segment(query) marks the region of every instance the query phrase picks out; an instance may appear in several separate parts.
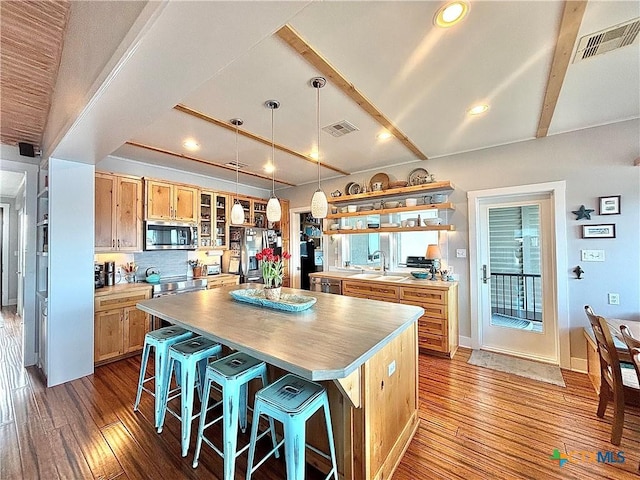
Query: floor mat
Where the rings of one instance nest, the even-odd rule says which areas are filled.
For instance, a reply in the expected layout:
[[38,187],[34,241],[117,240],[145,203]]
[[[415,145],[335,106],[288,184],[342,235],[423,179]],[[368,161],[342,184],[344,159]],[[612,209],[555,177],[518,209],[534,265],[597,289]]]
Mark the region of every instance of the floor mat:
[[566,387],[560,368],[556,366],[533,361],[481,350],[474,350],[469,358],[468,363],[474,365],[488,368],[560,386]]

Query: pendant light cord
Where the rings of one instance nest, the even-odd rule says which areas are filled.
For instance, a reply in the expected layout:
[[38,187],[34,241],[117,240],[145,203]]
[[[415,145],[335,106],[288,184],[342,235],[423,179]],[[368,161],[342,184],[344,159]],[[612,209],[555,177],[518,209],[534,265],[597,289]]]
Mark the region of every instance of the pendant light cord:
[[320,125],[320,87],[317,87],[317,117],[317,149],[318,181],[318,189],[322,188],[321,187],[320,180]]
[[275,167],[275,155],[274,132],[274,108],[272,108],[271,111],[271,125],[272,147],[272,166],[271,164],[272,170],[272,196],[275,197],[275,181],[274,177]]
[[236,196],[235,200],[237,204],[238,202],[238,194],[239,174],[239,150],[238,152],[239,146],[238,138],[239,134],[239,123],[236,123],[236,177]]

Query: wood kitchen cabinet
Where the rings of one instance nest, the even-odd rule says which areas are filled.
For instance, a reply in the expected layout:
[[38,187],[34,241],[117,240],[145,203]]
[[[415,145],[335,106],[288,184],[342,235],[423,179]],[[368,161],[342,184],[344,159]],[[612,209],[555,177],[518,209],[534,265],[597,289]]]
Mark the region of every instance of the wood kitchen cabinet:
[[231,274],[221,274],[213,276],[207,276],[207,289],[219,288],[223,286],[230,285],[238,285],[240,276]]
[[143,216],[142,187],[142,178],[123,176],[101,173],[96,173],[95,178],[95,252],[122,251],[142,251],[142,220]]
[[140,301],[151,297],[151,289],[147,286],[138,288],[125,286],[105,287],[109,290],[96,292],[95,303],[94,328],[94,363],[97,365],[120,359],[139,352],[143,349],[145,336],[151,327],[150,315],[136,308],[136,304]]
[[145,180],[146,196],[146,220],[164,220],[169,221],[173,220],[196,223],[198,220],[200,197],[199,191],[196,187],[153,180]]

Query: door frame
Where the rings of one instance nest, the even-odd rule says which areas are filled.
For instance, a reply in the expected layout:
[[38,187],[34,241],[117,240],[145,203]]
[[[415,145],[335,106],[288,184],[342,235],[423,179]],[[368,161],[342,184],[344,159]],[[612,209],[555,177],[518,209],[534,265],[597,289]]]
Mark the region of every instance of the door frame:
[[472,348],[479,349],[482,344],[482,317],[479,310],[481,306],[480,301],[481,288],[479,280],[481,276],[481,267],[479,263],[480,239],[478,233],[480,229],[480,201],[489,200],[499,197],[515,197],[536,194],[546,194],[550,195],[554,244],[552,258],[554,269],[552,296],[553,312],[556,316],[556,336],[561,368],[571,369],[570,352],[570,328],[568,302],[568,274],[566,208],[566,181],[542,183],[473,191],[468,192],[469,237],[470,297],[471,336]]
[[291,208],[289,211],[290,219],[289,223],[290,229],[290,249],[291,259],[289,260],[290,270],[291,288],[301,288],[301,275],[300,252],[300,213],[311,213],[311,206],[307,206],[305,207],[301,207]]
[[0,210],[2,210],[2,215],[1,219],[2,223],[1,236],[2,234],[1,243],[2,241],[1,256],[1,261],[2,265],[1,272],[1,293],[2,297],[0,300],[2,307],[9,305],[8,291],[9,293],[9,242],[10,228],[9,224],[10,208],[10,204],[6,203],[0,203]]

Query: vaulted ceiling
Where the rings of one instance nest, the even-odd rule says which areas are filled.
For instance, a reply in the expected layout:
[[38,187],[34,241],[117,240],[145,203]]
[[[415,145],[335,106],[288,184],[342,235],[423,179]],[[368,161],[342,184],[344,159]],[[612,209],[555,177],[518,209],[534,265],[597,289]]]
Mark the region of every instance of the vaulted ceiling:
[[[320,156],[323,178],[375,170],[388,165],[428,162],[425,158],[439,157],[640,117],[640,45],[637,38],[629,45],[575,63],[580,38],[640,17],[640,2],[617,1],[564,2],[560,1],[511,1],[495,2],[471,1],[467,18],[448,30],[434,26],[433,17],[444,2],[150,2],[145,23],[129,40],[110,75],[69,131],[48,149],[58,157],[94,163],[109,155],[186,170],[234,181],[235,137],[228,120],[237,117],[244,119],[239,144],[242,183],[269,189],[271,176],[263,168],[271,159],[271,113],[263,103],[274,98],[282,103],[274,113],[276,179],[281,187],[313,182],[318,172],[311,154],[317,149],[316,92],[310,85],[310,79],[322,74],[328,83],[320,92],[320,127],[347,120],[357,130],[341,137],[320,133]],[[478,103],[489,105],[487,113],[471,117],[467,110]],[[200,144],[196,151],[186,150],[184,143],[189,138]],[[394,134],[385,142],[376,137],[383,130]]]

